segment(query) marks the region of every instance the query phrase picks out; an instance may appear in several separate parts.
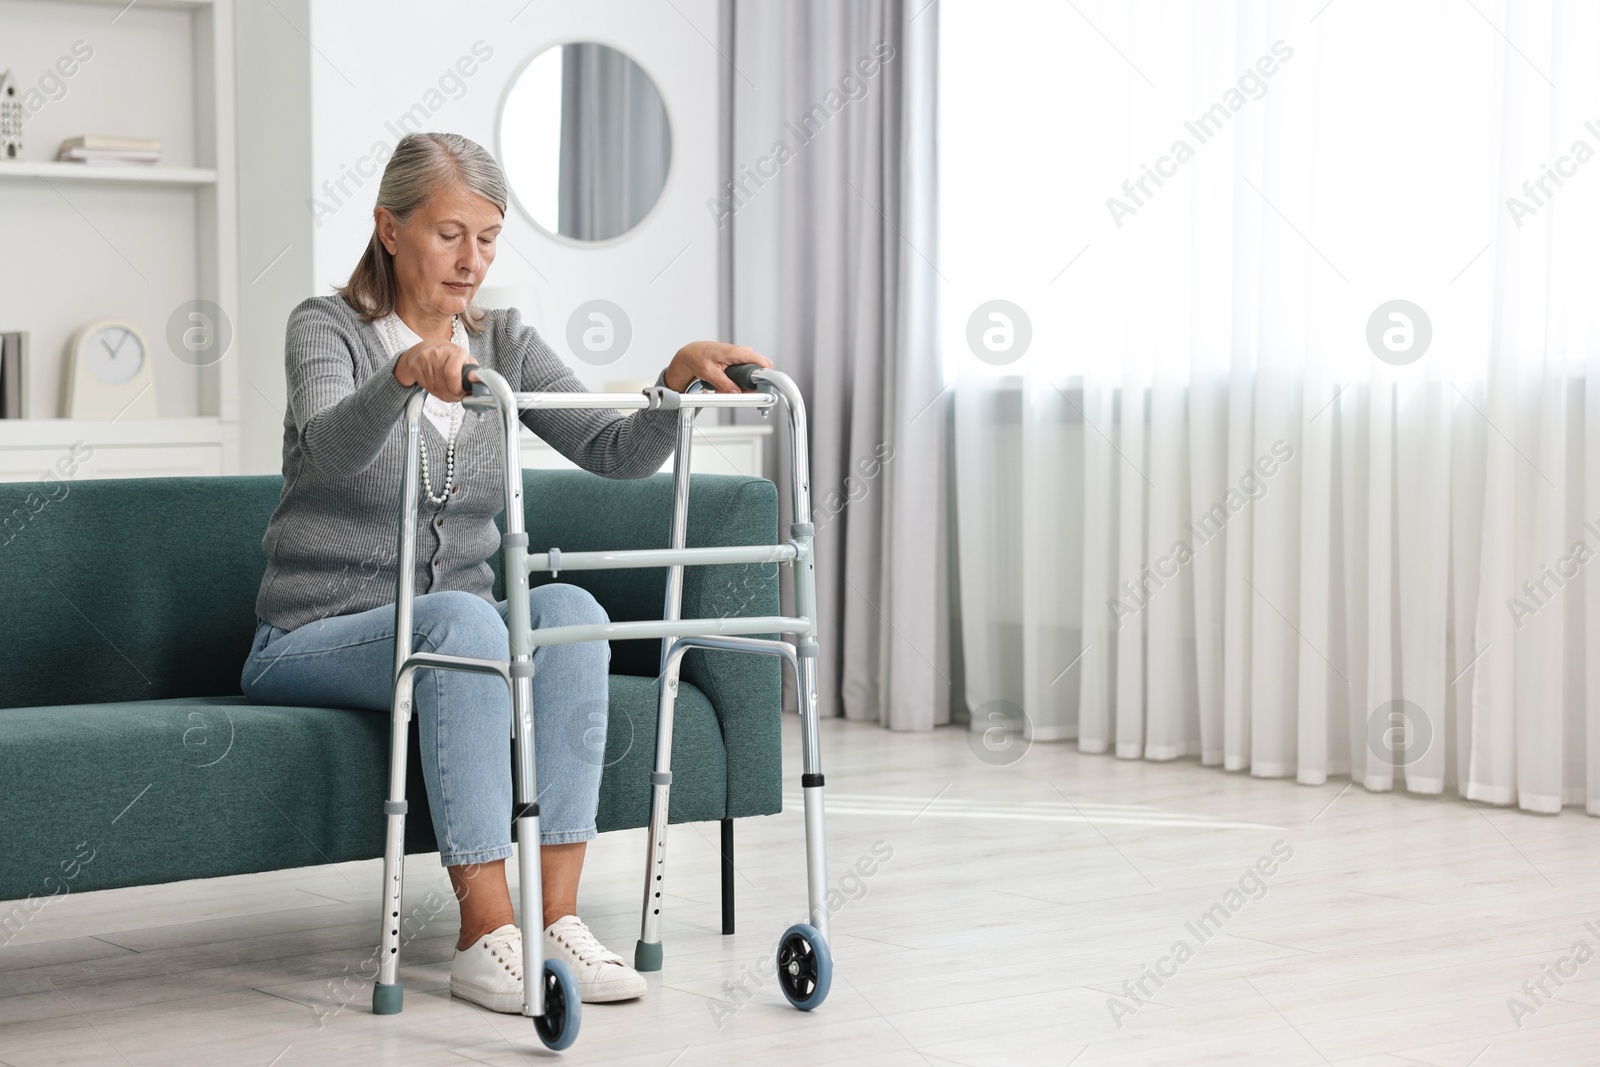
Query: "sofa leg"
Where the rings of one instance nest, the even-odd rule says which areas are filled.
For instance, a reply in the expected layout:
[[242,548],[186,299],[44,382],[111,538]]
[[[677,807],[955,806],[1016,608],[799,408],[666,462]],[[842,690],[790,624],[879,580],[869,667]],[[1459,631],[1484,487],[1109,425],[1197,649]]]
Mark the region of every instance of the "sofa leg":
[[721,882],[722,934],[727,935],[733,934],[735,929],[734,877],[733,854],[733,819],[723,819],[720,824],[721,832]]

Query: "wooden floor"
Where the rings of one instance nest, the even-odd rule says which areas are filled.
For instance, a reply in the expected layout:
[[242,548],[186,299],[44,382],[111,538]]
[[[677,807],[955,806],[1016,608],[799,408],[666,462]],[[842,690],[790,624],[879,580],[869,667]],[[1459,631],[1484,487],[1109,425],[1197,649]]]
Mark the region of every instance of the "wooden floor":
[[[1600,822],[1574,810],[1549,818],[1434,799],[1252,779],[1184,763],[1157,765],[1079,754],[1069,745],[1037,744],[1012,766],[986,765],[955,728],[918,736],[827,722],[830,870],[843,902],[834,919],[832,996],[811,1015],[790,1009],[763,964],[781,930],[804,913],[801,817],[793,794],[783,815],[738,823],[739,933],[719,935],[715,824],[672,829],[664,967],[641,1002],[586,1006],[581,1035],[564,1062],[687,1067],[703,1064],[1232,1065],[1390,1067],[1600,1064]],[[0,1061],[10,1065],[446,1065],[554,1062],[523,1018],[485,1012],[447,995],[448,962],[457,915],[435,855],[408,863],[408,904],[427,920],[402,954],[405,1012],[374,1018],[362,972],[374,942],[378,861],[70,896],[46,906],[0,954]],[[643,833],[608,834],[591,847],[580,910],[606,943],[631,958],[642,877]],[[795,721],[787,717],[789,780],[797,785]]]

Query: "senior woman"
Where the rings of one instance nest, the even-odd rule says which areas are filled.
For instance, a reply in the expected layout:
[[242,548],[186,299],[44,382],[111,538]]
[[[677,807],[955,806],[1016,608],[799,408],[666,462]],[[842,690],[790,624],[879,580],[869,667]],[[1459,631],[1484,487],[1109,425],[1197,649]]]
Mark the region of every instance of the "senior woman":
[[[288,407],[283,427],[283,493],[262,540],[268,562],[255,603],[259,626],[240,681],[254,703],[389,709],[393,677],[396,500],[405,444],[399,420],[414,389],[427,390],[421,449],[422,492],[411,648],[453,655],[508,658],[507,603],[494,601],[488,556],[499,544],[494,518],[504,507],[499,424],[462,407],[461,368],[475,364],[499,371],[516,391],[581,391],[584,387],[516,310],[484,311],[471,302],[493,260],[508,201],[502,171],[484,148],[455,134],[423,133],[404,136],[386,165],[374,211],[375,233],[349,281],[335,295],[306,299],[290,314],[286,342]],[[521,1011],[521,943],[503,868],[511,849],[510,700],[498,677],[420,670],[415,691],[422,769],[441,855],[460,905],[461,927],[451,968],[451,993],[495,1011]],[[603,747],[592,744],[593,712],[606,705],[609,646],[594,642],[538,649],[532,685],[540,792],[545,952],[572,965],[585,1002],[633,999],[647,990],[642,977],[594,937],[575,909],[585,843],[594,836]],[[675,412],[641,410],[629,415],[573,410],[524,412],[523,423],[579,466],[606,477],[637,478],[657,471],[675,446]],[[679,349],[656,382],[681,391],[697,378],[722,391],[736,391],[723,369],[738,363],[772,364],[747,348],[702,340]],[[587,591],[550,583],[528,593],[534,627],[605,622],[604,612]]]

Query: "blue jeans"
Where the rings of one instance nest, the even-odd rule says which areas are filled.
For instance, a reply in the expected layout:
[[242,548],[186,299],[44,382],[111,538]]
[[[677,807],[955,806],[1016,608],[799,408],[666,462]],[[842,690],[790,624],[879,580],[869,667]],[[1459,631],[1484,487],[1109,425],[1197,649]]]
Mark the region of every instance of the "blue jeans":
[[[423,774],[442,862],[446,866],[496,861],[511,855],[511,703],[504,681],[492,675],[425,669],[415,673],[414,699]],[[532,697],[542,845],[581,842],[594,837],[607,719],[609,644],[602,641],[538,648],[533,657]],[[288,631],[261,621],[240,678],[244,696],[258,704],[345,707],[389,712],[392,701],[395,609],[391,605],[349,615],[325,618]],[[411,650],[506,660],[510,654],[505,600],[494,604],[466,591],[444,591],[415,598]],[[573,585],[547,584],[529,591],[530,620],[533,628],[608,622],[605,612],[589,593]]]

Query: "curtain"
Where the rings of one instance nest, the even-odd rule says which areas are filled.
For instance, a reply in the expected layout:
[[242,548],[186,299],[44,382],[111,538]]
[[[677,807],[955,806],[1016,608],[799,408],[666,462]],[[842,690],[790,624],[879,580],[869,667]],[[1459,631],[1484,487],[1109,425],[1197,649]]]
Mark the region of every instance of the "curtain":
[[604,44],[582,42],[563,45],[559,174],[559,234],[579,240],[606,240],[623,234],[639,223],[656,203],[665,184],[671,157],[671,134],[663,102],[651,79],[630,57]]
[[[924,730],[948,720],[950,695],[945,458],[947,395],[938,350],[935,167],[937,18],[897,0],[772,4],[738,0],[732,6],[730,173],[721,196],[706,205],[720,226],[731,228],[731,312],[733,339],[767,355],[798,382],[807,402],[818,583],[820,705],[824,713],[881,723],[893,729]],[[787,508],[787,466],[773,467]]]
[[[1038,89],[1081,161],[1056,190],[1071,205],[1029,220],[1031,241],[1053,236],[1052,282],[1019,280],[1014,293],[1032,313],[1032,349],[994,373],[977,347],[961,363],[955,426],[967,702],[1015,701],[1035,740],[1075,738],[1081,750],[1156,761],[1192,756],[1211,766],[1315,784],[1345,773],[1368,789],[1444,793],[1550,813],[1572,803],[1600,813],[1600,566],[1600,411],[1596,228],[1600,100],[1600,15],[1591,5],[1555,2],[1385,5],[1084,3],[1067,28],[1076,55],[1050,54],[1059,79]],[[975,147],[948,125],[943,133],[946,247],[989,247],[959,227],[964,204],[949,162]],[[960,346],[976,294],[945,319],[947,348]],[[945,70],[959,66],[957,31],[946,25]]]

